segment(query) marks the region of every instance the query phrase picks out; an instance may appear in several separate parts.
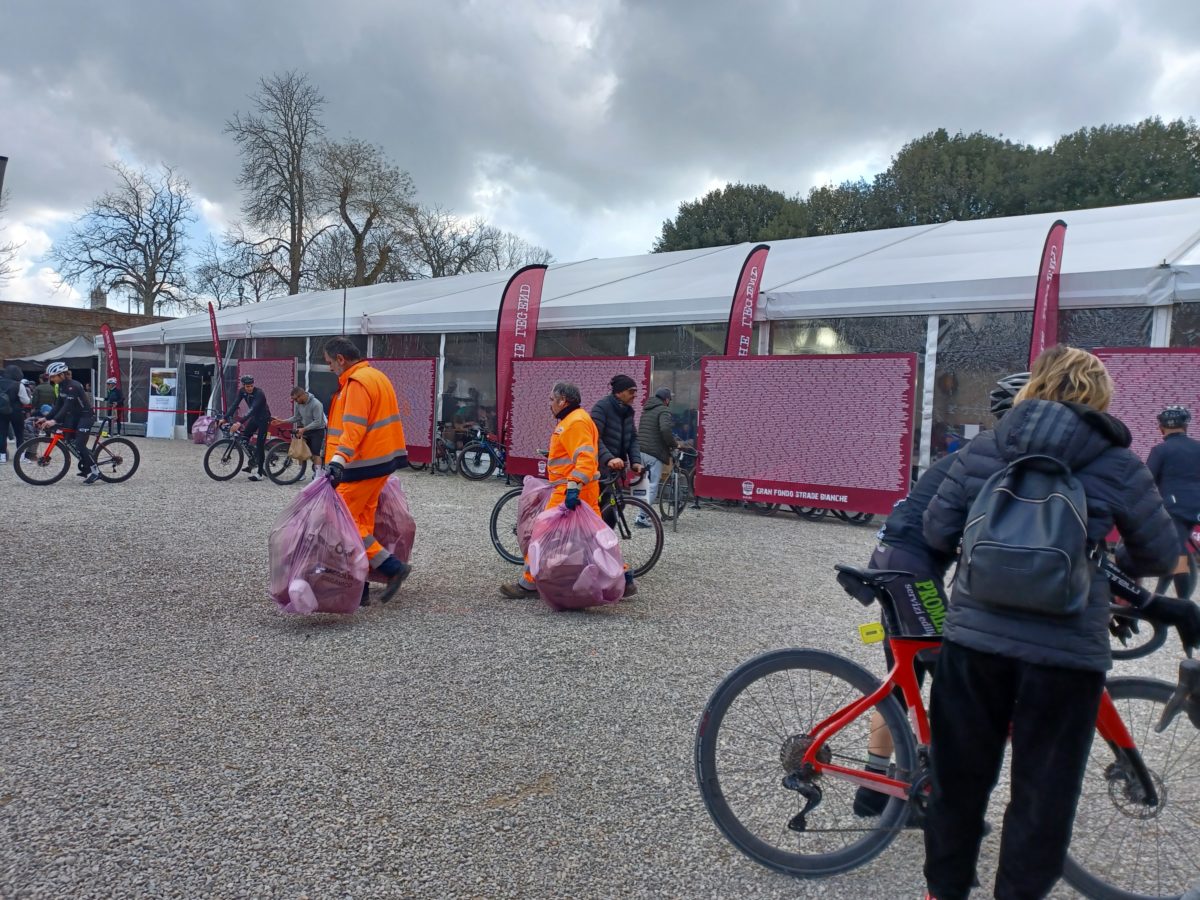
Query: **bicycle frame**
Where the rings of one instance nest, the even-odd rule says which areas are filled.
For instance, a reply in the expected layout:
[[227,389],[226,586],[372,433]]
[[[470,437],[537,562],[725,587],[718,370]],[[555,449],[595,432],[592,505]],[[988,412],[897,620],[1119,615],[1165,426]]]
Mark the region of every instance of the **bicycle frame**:
[[[61,442],[69,456],[78,459],[78,453],[72,441],[66,439],[77,433],[76,429],[57,427],[48,433],[50,440],[43,455],[48,457]],[[111,423],[111,417],[105,417],[97,420],[101,427],[89,433],[94,435],[89,451],[94,453],[101,441],[101,436]]]

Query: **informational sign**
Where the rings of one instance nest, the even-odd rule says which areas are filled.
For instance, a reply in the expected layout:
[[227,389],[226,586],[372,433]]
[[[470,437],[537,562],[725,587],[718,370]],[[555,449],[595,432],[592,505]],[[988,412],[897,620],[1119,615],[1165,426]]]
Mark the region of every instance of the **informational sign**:
[[1200,420],[1200,349],[1178,348],[1107,348],[1095,350],[1095,354],[1104,362],[1114,382],[1114,397],[1108,411],[1123,422],[1133,434],[1132,450],[1142,459],[1146,459],[1152,447],[1162,439],[1156,417],[1167,405],[1183,405],[1191,411],[1195,420]]
[[[251,375],[255,380],[255,389],[264,391],[272,418],[288,419],[293,415],[294,409],[291,399],[291,390],[296,386],[295,375],[296,361],[292,356],[285,358],[247,358],[238,360],[237,374],[240,388],[240,378],[245,375]],[[246,409],[244,403],[238,410],[238,416],[245,416]],[[230,403],[235,399],[231,396]]]
[[909,491],[913,413],[917,359],[914,353],[784,356],[737,358],[708,357],[702,360],[696,492],[701,496],[885,514]]
[[150,368],[150,378],[146,436],[153,438],[173,438],[175,419],[178,406],[178,374],[176,368]]
[[417,463],[431,463],[434,434],[434,416],[437,362],[437,358],[378,358],[369,360],[369,364],[383,373],[389,378],[396,392],[408,453],[409,461]]
[[550,396],[556,382],[573,383],[580,389],[583,409],[590,410],[595,403],[611,393],[610,381],[616,374],[625,374],[637,381],[637,393],[632,404],[638,419],[647,396],[651,371],[651,358],[647,356],[630,357],[549,358],[514,360],[512,388],[512,438],[509,449],[507,470],[510,475],[545,475],[545,460],[536,451],[548,449],[550,436],[557,424],[550,409]]

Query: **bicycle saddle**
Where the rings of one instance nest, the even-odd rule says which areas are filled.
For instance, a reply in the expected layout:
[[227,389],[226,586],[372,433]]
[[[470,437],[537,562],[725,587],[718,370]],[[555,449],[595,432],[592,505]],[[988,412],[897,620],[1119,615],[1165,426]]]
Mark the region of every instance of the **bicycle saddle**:
[[838,573],[837,581],[849,595],[865,606],[869,606],[878,601],[890,604],[885,585],[898,577],[913,577],[911,573],[899,570],[877,570],[854,567],[838,563],[835,567]]
[[911,572],[900,570],[877,570],[866,568],[859,568],[837,563],[834,568],[839,572],[850,576],[871,587],[881,587],[898,577],[915,577]]

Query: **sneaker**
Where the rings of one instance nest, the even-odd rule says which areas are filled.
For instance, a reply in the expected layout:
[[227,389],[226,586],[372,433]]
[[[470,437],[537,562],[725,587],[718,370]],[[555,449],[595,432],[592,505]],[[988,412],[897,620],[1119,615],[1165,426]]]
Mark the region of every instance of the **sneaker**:
[[83,483],[86,485],[91,485],[97,483],[100,479],[100,473],[98,470],[94,470],[89,474],[88,474]]
[[636,518],[634,523],[635,527],[646,529],[653,528],[653,524],[647,520],[639,517],[640,518]]
[[7,454],[3,453],[0,453],[0,464],[7,463],[8,459],[7,458]]
[[248,480],[254,482],[260,481],[263,477],[259,474],[255,473],[250,475]]
[[403,583],[412,572],[412,567],[406,563],[400,562],[400,570],[395,574],[390,576],[379,598],[381,603],[387,603],[394,597]]
[[627,579],[625,585],[622,596],[622,599],[627,599],[631,598],[637,594],[638,590],[636,583],[631,579]]
[[536,588],[532,587],[526,587],[524,580],[518,582],[503,584],[499,587],[501,594],[510,599],[525,599],[531,597],[536,596]]

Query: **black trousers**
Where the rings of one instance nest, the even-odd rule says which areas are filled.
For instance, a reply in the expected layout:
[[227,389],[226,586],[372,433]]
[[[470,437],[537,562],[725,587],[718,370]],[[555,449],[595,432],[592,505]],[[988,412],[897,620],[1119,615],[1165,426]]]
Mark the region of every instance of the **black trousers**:
[[25,439],[23,435],[24,421],[24,415],[20,410],[15,410],[7,415],[0,415],[0,454],[7,454],[7,444],[8,434],[11,428],[15,441],[14,454],[16,449]]
[[89,472],[96,466],[88,445],[92,437],[91,432],[94,422],[92,418],[81,419],[81,420],[70,427],[74,428],[75,432],[72,438],[73,445],[79,456],[79,469],[84,472]]
[[939,900],[957,900],[968,897],[975,869],[989,796],[998,779],[1011,724],[1012,755],[1011,798],[1005,813],[994,896],[1000,900],[1028,900],[1045,897],[1061,876],[1094,731],[1106,673],[1037,665],[978,651],[944,641],[931,693],[932,763],[933,787],[927,818],[925,875],[930,893]]
[[243,427],[246,432],[247,440],[254,439],[254,451],[253,458],[248,461],[247,468],[252,468],[257,460],[258,475],[264,475],[265,449],[270,422],[265,421],[261,423],[246,422]]

